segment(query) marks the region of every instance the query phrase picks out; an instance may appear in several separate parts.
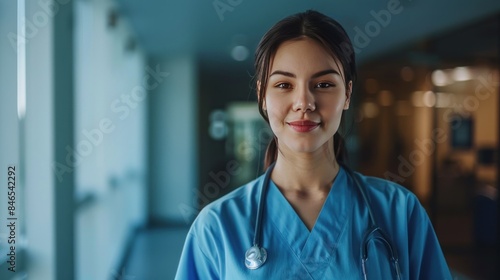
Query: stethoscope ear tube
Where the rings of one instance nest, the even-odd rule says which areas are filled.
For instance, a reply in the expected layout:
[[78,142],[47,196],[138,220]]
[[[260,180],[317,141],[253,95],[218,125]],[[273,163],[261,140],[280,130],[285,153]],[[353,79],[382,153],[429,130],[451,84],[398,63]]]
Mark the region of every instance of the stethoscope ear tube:
[[374,226],[364,235],[362,244],[361,249],[361,254],[362,268],[363,276],[365,280],[367,279],[367,275],[366,264],[368,260],[368,245],[371,240],[380,241],[384,246],[389,256],[390,261],[394,267],[395,275],[396,279],[401,280],[401,274],[397,252],[392,245],[390,238],[387,235],[380,227]]
[[267,259],[267,251],[263,248],[261,242],[262,228],[262,221],[264,209],[264,204],[266,200],[268,186],[269,186],[270,175],[276,163],[272,163],[269,167],[265,174],[261,190],[260,200],[258,204],[257,216],[256,219],[254,237],[253,242],[253,246],[248,249],[245,254],[245,266],[250,269],[254,270],[260,267],[264,264]]
[[367,279],[366,263],[368,260],[368,244],[370,240],[376,240],[381,241],[384,245],[389,255],[390,260],[394,267],[396,279],[401,280],[401,271],[400,271],[398,255],[389,236],[377,225],[372,209],[365,192],[355,173],[347,167],[343,166],[346,170],[351,176],[353,179],[355,184],[360,192],[364,202],[367,207],[369,215],[371,226],[369,230],[365,233],[361,247],[361,256],[363,275],[365,280]]

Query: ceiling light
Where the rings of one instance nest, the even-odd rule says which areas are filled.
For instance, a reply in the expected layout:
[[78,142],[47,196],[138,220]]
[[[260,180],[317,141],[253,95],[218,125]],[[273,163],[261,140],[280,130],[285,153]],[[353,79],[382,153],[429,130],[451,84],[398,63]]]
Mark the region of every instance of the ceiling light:
[[237,45],[239,46],[236,46],[232,49],[231,54],[232,58],[237,61],[242,61],[246,60],[249,54],[249,51],[247,47],[241,45]]
[[467,67],[457,67],[453,70],[452,75],[453,79],[456,81],[465,81],[470,80],[472,79],[472,75],[470,69]]
[[434,70],[432,74],[432,83],[436,86],[445,86],[449,84],[450,82],[448,76],[444,71],[440,70]]
[[365,102],[363,105],[363,112],[365,117],[368,118],[374,118],[378,115],[379,111],[379,109],[376,103],[372,102]]
[[436,103],[436,96],[434,92],[430,91],[426,91],[423,95],[423,104],[427,107],[434,107]]

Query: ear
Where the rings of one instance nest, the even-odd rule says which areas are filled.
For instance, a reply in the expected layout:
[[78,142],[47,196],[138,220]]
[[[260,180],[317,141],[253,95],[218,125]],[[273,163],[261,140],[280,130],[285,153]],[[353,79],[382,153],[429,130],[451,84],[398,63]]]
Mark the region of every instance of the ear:
[[344,110],[350,109],[349,108],[351,98],[352,90],[352,79],[348,84],[346,90],[346,98],[344,106]]

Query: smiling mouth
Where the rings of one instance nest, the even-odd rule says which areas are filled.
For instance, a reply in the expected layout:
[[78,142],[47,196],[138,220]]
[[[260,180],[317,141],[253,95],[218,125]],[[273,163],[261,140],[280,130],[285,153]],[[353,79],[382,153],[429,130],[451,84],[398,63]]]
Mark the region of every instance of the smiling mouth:
[[319,127],[320,123],[318,123],[310,121],[293,121],[295,122],[291,122],[287,123],[291,128],[298,132],[309,132],[313,130],[318,127]]

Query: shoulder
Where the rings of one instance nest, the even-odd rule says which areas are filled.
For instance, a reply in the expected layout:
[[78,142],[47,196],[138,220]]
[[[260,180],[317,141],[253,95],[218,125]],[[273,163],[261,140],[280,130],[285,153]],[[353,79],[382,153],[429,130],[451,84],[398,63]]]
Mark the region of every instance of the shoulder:
[[250,204],[256,195],[260,194],[261,184],[263,177],[263,175],[251,181],[246,184],[241,186],[229,193],[207,205],[201,212],[200,214],[204,212],[218,212],[223,211],[228,208],[247,206],[249,204]]
[[431,224],[426,211],[415,194],[404,187],[394,182],[376,177],[366,176],[355,173],[367,198],[369,206],[378,224],[388,232],[392,236],[404,243],[404,239],[400,234],[406,231],[405,236],[413,238],[415,230],[414,229],[419,227],[426,228]]
[[204,228],[214,228],[215,226],[219,227],[222,221],[227,222],[231,220],[244,218],[252,214],[253,209],[257,203],[260,193],[263,177],[261,176],[241,186],[229,193],[205,206],[200,212],[193,223],[191,229],[196,231],[197,229]]
[[410,208],[421,205],[420,204],[416,195],[406,188],[394,182],[380,178],[376,177],[368,176],[363,175],[357,172],[354,173],[356,177],[362,185],[363,190],[367,192],[368,199],[376,203],[381,203],[387,205],[392,205],[395,207],[401,208],[404,205]]
[[418,199],[411,191],[400,185],[394,182],[379,178],[367,176],[355,173],[366,195],[376,220],[377,225],[384,230],[396,245],[400,259],[400,262],[403,273],[414,279],[451,279],[449,271],[438,241],[425,209],[422,206]]

